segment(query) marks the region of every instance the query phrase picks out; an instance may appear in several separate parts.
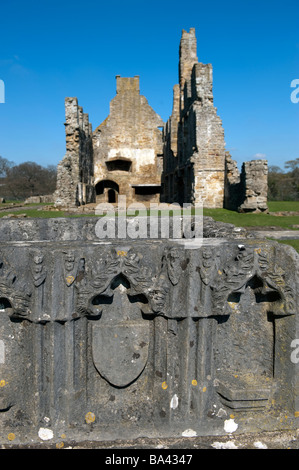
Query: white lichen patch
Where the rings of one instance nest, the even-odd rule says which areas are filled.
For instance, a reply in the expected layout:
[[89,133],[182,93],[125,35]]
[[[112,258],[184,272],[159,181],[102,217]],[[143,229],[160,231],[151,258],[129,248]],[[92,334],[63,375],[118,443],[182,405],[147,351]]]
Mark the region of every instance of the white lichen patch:
[[217,442],[215,442],[211,444],[213,448],[220,449],[238,449],[238,448],[233,441],[221,442],[215,441]]
[[45,440],[49,440],[53,438],[53,434],[54,435],[52,430],[47,428],[40,428],[38,432],[38,435],[40,439]]
[[239,424],[235,423],[234,419],[224,420],[224,428],[225,432],[232,433],[236,431],[238,427],[238,425]]
[[178,406],[178,396],[175,394],[172,398],[170,404],[170,408],[172,409],[176,409]]
[[195,431],[191,429],[186,429],[188,430],[183,431],[182,436],[185,437],[196,437],[197,435],[196,431]]

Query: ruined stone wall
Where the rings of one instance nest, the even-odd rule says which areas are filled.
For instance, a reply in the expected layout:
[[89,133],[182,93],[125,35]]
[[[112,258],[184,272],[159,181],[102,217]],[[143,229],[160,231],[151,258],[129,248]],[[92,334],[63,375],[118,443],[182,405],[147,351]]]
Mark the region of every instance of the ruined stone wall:
[[244,187],[241,183],[241,179],[239,170],[237,166],[237,162],[232,159],[230,153],[226,151],[225,166],[225,174],[224,197],[224,207],[227,209],[236,211],[244,199]]
[[239,207],[239,212],[263,212],[268,210],[267,202],[268,180],[268,165],[266,160],[254,160],[243,163],[241,175],[241,181],[244,188],[244,199]]
[[239,172],[236,161],[233,161],[228,151],[226,154],[225,191],[225,200],[224,204],[225,208],[241,212],[263,212],[268,211],[267,199],[268,183],[268,165],[266,160],[254,160],[243,163],[241,173]]
[[267,166],[265,160],[245,163],[243,169],[241,178],[235,163],[230,157],[226,156],[223,126],[213,102],[213,74],[211,64],[198,63],[195,31],[192,27],[189,32],[183,31],[180,44],[179,55],[179,85],[174,86],[173,107],[172,113],[166,124],[164,138],[164,165],[163,172],[164,200],[170,202],[190,202],[194,204],[201,204],[205,207],[218,208],[225,207],[232,210],[249,211],[262,211],[267,210]]
[[191,28],[189,32],[183,31],[179,51],[179,83],[173,87],[173,106],[172,113],[165,126],[160,116],[149,105],[145,97],[140,95],[139,76],[131,77],[116,77],[116,95],[110,103],[110,114],[93,133],[88,116],[78,104],[77,98],[66,98],[65,104],[66,116],[66,155],[58,166],[57,187],[54,197],[56,206],[71,206],[94,202],[107,202],[116,203],[119,195],[125,195],[127,203],[138,202],[146,203],[159,202],[200,204],[205,207],[216,208],[226,207],[233,210],[248,211],[267,211],[267,161],[259,160],[244,163],[241,176],[235,164],[225,150],[224,133],[222,122],[213,103],[213,73],[211,64],[198,63],[195,29]]
[[213,104],[213,100],[212,85],[213,81],[212,74],[212,66],[209,64],[195,64],[192,71],[191,82],[191,95],[193,111],[196,117],[196,145],[195,150],[191,159],[193,162],[195,179],[194,192],[192,200],[195,202],[202,200],[205,207],[223,207],[224,191],[225,151],[224,132],[221,120],[217,114],[217,110]]
[[57,187],[54,196],[55,206],[76,206],[94,201],[93,176],[93,159],[92,136],[92,127],[89,121],[88,114],[84,113],[82,107],[78,106],[78,102],[77,98],[65,98],[65,115],[66,153],[62,161],[58,164],[57,171]]
[[[195,30],[191,28],[189,33],[183,30],[180,46],[179,69],[179,91],[174,97],[173,112],[168,122],[168,128],[171,135],[165,137],[166,142],[170,140],[170,146],[165,145],[164,179],[166,199],[171,199],[172,192],[177,202],[188,202],[197,203],[202,201],[205,207],[223,207],[224,191],[225,153],[224,133],[221,121],[213,104],[212,79],[212,65],[199,63],[197,58]],[[174,191],[169,190],[169,185],[172,178],[174,182]],[[178,111],[177,96],[179,92],[179,113]],[[177,154],[177,158],[174,167],[174,158]]]
[[[110,114],[106,119],[93,133],[95,185],[104,180],[112,181],[118,185],[118,194],[126,195],[128,203],[135,201],[159,201],[162,167],[162,130],[157,127],[164,127],[164,122],[149,105],[145,97],[140,95],[139,82],[139,77],[123,77],[117,76],[117,93],[110,103]],[[105,190],[103,194],[98,194],[97,200],[107,200]],[[146,190],[147,186],[152,188],[152,194]],[[122,161],[127,163],[127,169],[122,165]],[[109,189],[109,182],[106,187]]]

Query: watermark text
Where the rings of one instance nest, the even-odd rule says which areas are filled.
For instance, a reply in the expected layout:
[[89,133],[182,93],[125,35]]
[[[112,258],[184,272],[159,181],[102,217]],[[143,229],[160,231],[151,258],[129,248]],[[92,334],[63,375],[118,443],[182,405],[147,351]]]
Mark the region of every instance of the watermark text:
[[165,203],[150,203],[148,207],[141,203],[133,203],[127,206],[126,201],[126,196],[120,194],[117,205],[103,202],[97,205],[95,215],[100,216],[95,228],[96,236],[101,239],[124,239],[128,238],[135,239],[153,239],[198,240],[202,239],[203,228],[202,205],[193,206],[189,204],[180,205],[176,203],[169,204]]
[[290,98],[292,103],[296,103],[295,104],[299,102],[299,79],[293,79],[290,86],[293,88],[295,88],[292,92]]
[[4,81],[0,79],[0,103],[5,103],[5,86]]

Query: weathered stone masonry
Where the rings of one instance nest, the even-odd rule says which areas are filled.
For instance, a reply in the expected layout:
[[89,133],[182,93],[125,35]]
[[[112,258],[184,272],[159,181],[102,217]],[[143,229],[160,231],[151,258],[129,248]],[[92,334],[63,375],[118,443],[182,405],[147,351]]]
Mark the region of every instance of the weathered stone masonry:
[[134,202],[171,202],[199,204],[210,208],[224,207],[235,210],[246,211],[267,211],[267,161],[259,160],[244,163],[240,176],[236,165],[226,151],[222,122],[213,103],[213,76],[211,64],[198,63],[195,31],[192,27],[189,33],[183,30],[179,52],[179,84],[175,85],[173,91],[173,111],[166,124],[161,118],[149,105],[145,97],[139,94],[139,77],[116,77],[116,95],[110,103],[110,115],[92,132],[88,117],[78,105],[76,98],[66,98],[66,128],[67,154],[58,166],[57,190],[55,194],[56,206],[73,206],[94,202],[117,202],[119,195],[126,195],[128,204]]
[[145,201],[158,202],[160,194],[162,166],[162,132],[159,126],[163,127],[163,121],[148,104],[146,98],[140,94],[139,83],[139,77],[129,78],[117,76],[117,94],[110,104],[110,113],[106,120],[94,131],[93,136],[95,184],[97,202],[116,202],[119,194],[126,195],[128,204],[134,201]]
[[54,198],[57,205],[75,206],[88,203],[94,201],[94,176],[93,158],[92,135],[92,126],[89,122],[88,114],[83,113],[83,108],[79,106],[77,98],[65,98],[65,112],[66,154],[63,159],[59,164],[57,170],[57,188],[54,194]]
[[[197,247],[195,240],[185,240],[184,245],[169,239],[98,239],[95,231],[96,218],[51,219],[5,220],[1,221],[0,281],[0,443],[8,443],[8,435],[18,444],[41,442],[40,433],[48,433],[50,443],[61,442],[61,435],[68,441],[131,439],[138,437],[180,437],[185,434],[196,436],[298,429],[299,395],[298,364],[293,343],[298,337],[298,255],[293,248],[272,241],[251,239],[226,224],[204,221],[204,238]],[[227,431],[227,423],[233,425],[233,431]]]
[[173,108],[172,113],[165,126],[164,139],[163,197],[166,202],[190,202],[194,204],[202,203],[204,207],[219,208],[224,207],[234,210],[261,211],[267,210],[267,161],[259,160],[244,164],[241,178],[235,163],[225,150],[224,132],[221,120],[213,103],[213,90],[212,65],[198,62],[197,53],[197,45],[194,28],[191,28],[189,33],[183,30],[180,44],[179,77],[179,84],[174,86],[173,95]]

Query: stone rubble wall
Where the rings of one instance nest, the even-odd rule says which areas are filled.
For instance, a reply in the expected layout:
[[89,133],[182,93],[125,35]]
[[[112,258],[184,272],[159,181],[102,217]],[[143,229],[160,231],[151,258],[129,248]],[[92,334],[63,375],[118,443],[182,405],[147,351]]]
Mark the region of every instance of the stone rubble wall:
[[[110,103],[110,114],[100,126],[96,128],[93,134],[95,185],[102,180],[111,180],[119,186],[119,194],[127,196],[127,204],[138,201],[138,197],[135,193],[134,185],[155,185],[160,187],[161,183],[163,145],[162,140],[162,131],[158,128],[164,126],[163,120],[151,107],[144,96],[140,94],[139,77],[124,77],[116,76],[117,93]],[[110,171],[105,163],[119,160],[132,162],[129,171],[118,169]],[[159,192],[149,198],[154,202],[159,202]],[[140,202],[143,202],[141,197]]]
[[[198,62],[195,29],[191,28],[189,33],[183,30],[179,50],[179,85],[174,86],[173,105],[173,111],[165,127],[164,140],[164,167],[163,171],[164,201],[169,202],[190,202],[194,204],[201,204],[205,207],[216,208],[225,207],[234,210],[257,212],[267,210],[267,166],[265,160],[244,163],[241,181],[235,181],[235,175],[238,171],[231,159],[226,154],[222,122],[213,103],[213,76],[212,65]],[[259,178],[250,176],[259,174]]]
[[[165,131],[164,180],[165,200],[169,201],[173,198],[178,202],[190,202],[194,204],[202,202],[205,207],[222,207],[224,194],[224,163],[225,159],[224,134],[221,121],[213,104],[212,79],[212,68],[211,64],[198,63],[195,31],[192,27],[189,33],[183,30],[180,44],[179,61],[179,87],[174,88],[174,100],[173,111]],[[166,135],[170,129],[170,136]],[[178,107],[178,94],[180,98]]]
[[229,152],[226,152],[225,161],[225,174],[224,197],[224,207],[230,210],[236,211],[244,199],[244,188],[241,182],[241,178],[237,163],[235,160],[233,160]]
[[88,114],[84,113],[82,107],[78,105],[78,98],[65,98],[65,123],[66,145],[66,153],[64,157],[57,167],[57,188],[54,194],[55,205],[63,207],[77,206],[83,204],[94,202],[93,177],[93,159],[92,136],[92,127],[89,121]]
[[226,154],[225,191],[225,200],[224,204],[225,208],[241,212],[268,212],[267,198],[268,184],[268,165],[266,160],[253,160],[245,163],[242,166],[241,174],[239,171],[236,161],[232,160],[231,155],[227,151]]
[[253,160],[244,163],[242,167],[241,180],[244,190],[244,201],[240,205],[238,209],[241,212],[261,212],[268,211],[267,201],[268,181],[268,165],[267,160]]

